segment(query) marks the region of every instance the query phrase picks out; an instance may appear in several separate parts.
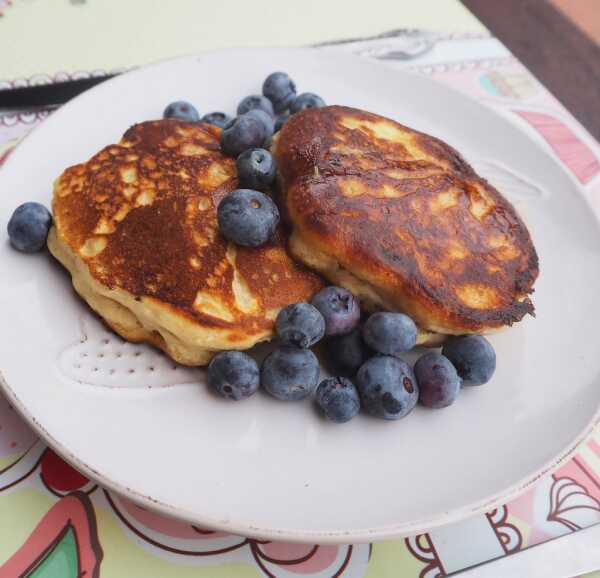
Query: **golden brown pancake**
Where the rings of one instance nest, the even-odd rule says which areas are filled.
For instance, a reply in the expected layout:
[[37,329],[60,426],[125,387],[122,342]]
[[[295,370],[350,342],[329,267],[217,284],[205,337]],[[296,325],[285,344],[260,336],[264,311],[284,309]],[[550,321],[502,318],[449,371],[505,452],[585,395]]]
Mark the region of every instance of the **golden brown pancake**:
[[205,365],[216,351],[231,349],[245,349],[272,336],[275,317],[282,306],[309,298],[323,286],[320,279],[293,261],[286,252],[281,231],[266,245],[257,249],[238,247],[226,241],[217,231],[216,208],[222,197],[237,187],[235,163],[219,151],[219,128],[205,124],[190,124],[173,119],[140,123],[129,129],[118,144],[106,147],[87,162],[68,168],[56,182],[53,201],[54,225],[49,238],[49,248],[56,258],[70,271],[75,289],[114,330],[128,340],[150,342],[166,351],[172,358],[184,364]]
[[535,310],[529,296],[538,273],[538,259],[528,231],[511,204],[494,188],[474,172],[457,151],[438,139],[411,129],[384,117],[351,108],[332,106],[305,110],[291,117],[279,133],[274,146],[280,173],[282,204],[292,229],[290,248],[293,255],[334,282],[356,293],[368,307],[406,312],[425,330],[441,334],[483,333],[512,324]]

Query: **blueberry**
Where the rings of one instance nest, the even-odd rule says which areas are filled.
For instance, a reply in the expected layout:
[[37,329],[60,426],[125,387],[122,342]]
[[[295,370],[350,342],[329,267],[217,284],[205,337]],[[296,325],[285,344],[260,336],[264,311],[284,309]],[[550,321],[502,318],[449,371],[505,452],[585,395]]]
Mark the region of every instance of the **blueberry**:
[[249,111],[243,116],[248,116],[254,118],[262,123],[264,130],[264,143],[268,142],[274,133],[274,122],[272,117],[261,109],[253,109]]
[[253,394],[258,390],[260,383],[260,377],[258,365],[252,357],[240,351],[224,351],[217,354],[211,361],[208,367],[208,384],[224,397],[235,400],[245,399]]
[[289,120],[290,116],[288,113],[285,113],[280,115],[276,117],[274,127],[274,131],[275,133],[279,131],[285,123]]
[[371,359],[361,366],[356,377],[356,382],[360,395],[363,407],[372,415],[386,419],[399,419],[406,416],[413,409],[417,402],[419,394],[418,386],[413,372],[409,365],[402,360],[391,356],[379,356]]
[[263,95],[272,102],[275,112],[280,112],[286,110],[296,97],[296,88],[295,84],[289,76],[284,72],[273,72],[264,81],[262,89]]
[[328,286],[317,293],[313,298],[311,303],[319,310],[325,319],[327,335],[338,335],[347,333],[356,327],[360,319],[360,310],[359,301],[350,292],[343,288],[332,286]]
[[52,217],[49,211],[42,204],[35,202],[28,202],[19,206],[13,213],[8,223],[7,230],[10,241],[13,247],[21,252],[32,253],[41,250],[45,245],[49,230],[52,224]]
[[260,148],[246,150],[237,158],[236,163],[238,178],[241,186],[259,190],[264,190],[270,187],[274,182],[277,172],[276,162],[269,151]]
[[305,398],[311,394],[317,385],[319,374],[319,364],[317,358],[310,350],[298,348],[291,346],[281,346],[268,355],[263,362],[261,369],[261,383],[268,392],[275,397],[282,400],[295,401]]
[[222,151],[227,155],[236,158],[243,152],[248,149],[262,147],[265,141],[266,136],[264,126],[262,122],[256,118],[244,115],[231,120],[226,124],[221,133],[220,142]]
[[325,329],[325,321],[319,311],[311,305],[303,302],[299,302],[285,307],[280,311],[276,319],[276,331],[279,338],[284,344],[291,345],[302,348],[310,348],[324,337]]
[[483,336],[477,335],[467,335],[459,337],[452,337],[447,340],[443,347],[442,352],[453,364],[462,380],[463,385],[480,385],[484,384],[490,380],[494,373],[496,368],[496,354],[491,344]]
[[327,418],[336,423],[344,423],[350,420],[359,413],[360,407],[360,401],[358,392],[355,386],[350,380],[343,377],[332,377],[324,380],[318,385],[315,397],[317,405],[321,408]]
[[322,98],[317,95],[313,93],[302,93],[296,97],[293,101],[290,106],[290,112],[294,114],[308,108],[322,107],[327,106],[325,102]]
[[258,109],[262,110],[272,117],[274,116],[274,111],[273,106],[270,100],[264,96],[260,95],[251,95],[244,98],[239,104],[237,108],[237,114],[242,115],[253,109]]
[[357,327],[349,333],[328,338],[325,344],[327,355],[327,359],[335,373],[350,377],[354,376],[362,364],[370,357],[372,353],[362,338],[360,329]]
[[456,399],[460,390],[461,384],[461,380],[455,368],[447,357],[438,353],[432,352],[426,354],[419,358],[414,367],[414,371],[419,387],[419,400],[422,405],[432,408],[442,408],[451,405]]
[[415,346],[417,337],[417,329],[415,324],[411,318],[406,315],[399,313],[379,312],[370,316],[363,326],[363,338],[367,344],[379,353],[387,355],[397,355],[410,350]]
[[227,239],[239,245],[250,247],[259,247],[268,241],[274,233],[279,221],[279,211],[271,198],[261,192],[249,189],[237,189],[232,192],[222,199],[217,208],[217,216],[220,232]]
[[223,112],[212,112],[205,115],[200,120],[205,123],[211,124],[220,128],[224,128],[224,126],[232,120],[231,117]]
[[200,118],[197,110],[191,103],[184,101],[177,101],[168,105],[163,112],[163,118],[173,118],[190,122],[197,122]]

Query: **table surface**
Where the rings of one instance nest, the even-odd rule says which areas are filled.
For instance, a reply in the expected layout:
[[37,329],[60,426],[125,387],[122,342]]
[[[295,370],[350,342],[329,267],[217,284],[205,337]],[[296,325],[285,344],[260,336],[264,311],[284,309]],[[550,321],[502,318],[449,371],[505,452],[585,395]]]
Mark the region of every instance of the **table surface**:
[[596,138],[600,140],[600,115],[597,110],[600,99],[600,2],[596,0],[503,0],[497,3],[486,0],[463,0],[464,4],[470,8],[489,28],[542,82]]
[[0,60],[0,80],[28,77],[39,73],[72,72],[79,70],[110,69],[134,66],[172,56],[225,47],[303,45],[344,38],[369,36],[396,28],[412,28],[466,32],[482,32],[486,28],[457,0],[370,0],[366,3],[358,0],[263,0],[256,2],[225,0],[210,3],[192,0],[24,0],[0,0],[0,8],[5,5],[5,22],[0,21],[0,53],[6,56]]
[[[295,11],[292,2],[284,12],[281,1],[262,0],[259,11],[270,16],[267,30],[258,26],[257,8],[246,3],[225,1],[207,11],[198,1],[178,0],[170,3],[144,0],[0,0],[0,50],[11,57],[0,60],[0,81],[69,72],[126,68],[168,56],[226,46],[247,45],[307,44],[332,39],[369,36],[394,28],[423,28],[467,33],[462,35],[440,35],[434,50],[416,63],[403,64],[464,91],[515,118],[579,181],[584,192],[600,211],[600,149],[560,105],[531,76],[500,43],[486,35],[485,28],[456,0],[395,1],[371,0],[369,13],[364,15],[364,3],[333,0],[327,3],[307,0]],[[26,545],[64,518],[81,516],[77,532],[97,532],[104,551],[101,576],[148,576],[267,576],[327,576],[310,571],[334,556],[348,557],[343,577],[440,576],[600,522],[600,432],[590,439],[574,459],[513,503],[495,511],[425,535],[379,544],[302,550],[299,546],[242,541],[229,554],[215,554],[223,543],[237,544],[232,537],[197,535],[188,543],[196,554],[187,557],[172,549],[198,529],[155,517],[100,489],[78,474],[36,440],[0,397],[0,510],[4,515],[0,528],[0,577],[11,560],[17,563],[32,550]],[[0,164],[4,151],[43,119],[43,115],[26,115],[0,122]],[[77,489],[74,501],[60,496]],[[61,553],[68,552],[69,544],[63,540]],[[343,8],[344,19],[336,18]]]

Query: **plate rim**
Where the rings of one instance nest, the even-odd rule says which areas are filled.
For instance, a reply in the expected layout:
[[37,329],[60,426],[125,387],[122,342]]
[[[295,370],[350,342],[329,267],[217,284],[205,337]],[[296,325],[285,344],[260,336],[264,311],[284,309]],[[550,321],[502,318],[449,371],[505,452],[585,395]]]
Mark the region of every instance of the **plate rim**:
[[182,508],[175,507],[118,483],[91,467],[67,449],[46,430],[30,413],[6,380],[0,369],[0,388],[11,404],[42,439],[66,461],[90,479],[139,505],[168,516],[200,526],[249,538],[298,543],[312,543],[338,545],[353,543],[367,543],[399,539],[424,533],[439,527],[458,522],[470,517],[489,512],[515,499],[524,493],[540,479],[558,468],[572,456],[586,440],[600,421],[600,405],[591,419],[577,437],[552,459],[548,461],[534,472],[491,497],[427,518],[377,528],[345,531],[305,531],[265,528],[225,520],[209,519]]
[[[197,525],[249,538],[306,543],[333,544],[364,543],[397,539],[428,532],[441,526],[458,522],[469,517],[488,512],[513,500],[523,494],[541,478],[557,469],[574,455],[600,422],[600,402],[591,418],[575,438],[554,456],[527,476],[486,498],[424,518],[373,528],[343,531],[328,531],[264,528],[234,521],[208,518],[192,511],[170,505],[117,482],[89,465],[69,450],[45,429],[31,413],[5,378],[0,367],[0,389],[27,424],[54,450],[71,465],[102,486],[138,504],[163,514]],[[117,82],[124,76],[129,76],[172,62],[182,62],[222,53],[247,50],[257,52],[282,51],[300,53],[307,53],[320,49],[311,47],[259,47],[223,48],[165,58],[127,70],[85,91],[61,107],[51,117],[60,117],[63,110],[67,110],[71,102],[87,97],[92,93],[110,83]],[[426,77],[429,82],[435,83],[469,101],[473,104],[501,117],[521,131],[530,141],[532,146],[544,149],[531,135],[526,133],[519,124],[498,110],[455,88]],[[340,52],[327,51],[327,56],[347,60],[357,60],[381,69],[394,70],[391,66],[359,55]],[[582,191],[582,187],[564,165],[553,158],[555,164],[581,192],[581,198],[594,217],[595,222],[600,225],[600,216],[593,208],[590,200]],[[411,70],[402,69],[401,73],[423,79],[423,75]],[[39,127],[35,127],[25,135],[19,144],[28,138]],[[3,167],[10,165],[13,160],[10,154]]]

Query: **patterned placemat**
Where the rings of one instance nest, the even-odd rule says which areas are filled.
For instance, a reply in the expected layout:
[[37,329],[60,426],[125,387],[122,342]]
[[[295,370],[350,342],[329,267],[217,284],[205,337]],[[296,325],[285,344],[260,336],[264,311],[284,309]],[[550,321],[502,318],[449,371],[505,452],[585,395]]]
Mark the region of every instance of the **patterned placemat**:
[[[600,431],[590,437],[574,458],[511,503],[487,513],[425,534],[377,544],[326,546],[265,542],[211,531],[157,515],[96,485],[73,469],[34,435],[4,399],[0,397],[0,578],[31,575],[35,578],[97,576],[105,578],[138,577],[241,577],[262,576],[282,578],[389,577],[395,576],[430,578],[443,576],[600,522]],[[408,68],[452,86],[489,105],[517,123],[562,164],[589,199],[594,210],[600,210],[600,147],[556,100],[493,38],[482,36],[428,35],[435,48],[419,59],[399,60],[398,51],[417,36],[398,33],[367,40],[341,43],[320,50],[344,50],[387,61],[395,68]],[[0,164],[24,135],[43,121],[47,113],[0,115]],[[494,462],[494,448],[489,448],[489,461]],[[508,173],[498,178],[514,178]]]

